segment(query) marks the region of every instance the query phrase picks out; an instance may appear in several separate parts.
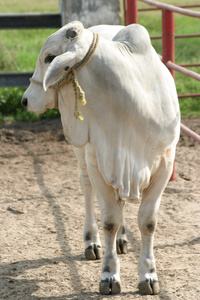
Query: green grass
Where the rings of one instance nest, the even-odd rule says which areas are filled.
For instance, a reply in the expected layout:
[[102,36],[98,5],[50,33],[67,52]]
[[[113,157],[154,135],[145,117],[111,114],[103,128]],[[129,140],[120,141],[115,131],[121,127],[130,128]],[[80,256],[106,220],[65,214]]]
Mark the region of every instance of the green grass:
[[36,12],[41,12],[45,13],[48,12],[50,13],[59,11],[59,0],[11,0],[4,1],[6,0],[0,0],[0,12],[3,13],[17,13]]
[[[200,63],[200,53],[199,48],[200,42],[200,38],[177,38],[175,41],[175,62],[179,64],[188,63]],[[140,12],[138,15],[138,22],[147,28],[151,36],[161,35],[162,31],[162,16],[160,11],[154,11],[150,12]],[[177,14],[174,14],[175,18],[175,34],[199,34],[199,19],[181,15]],[[199,93],[200,89],[200,82],[194,79],[184,75],[178,72],[175,72],[175,78],[176,86],[178,94],[184,94]],[[200,116],[200,97],[191,98],[183,98],[179,100],[181,112],[182,116]],[[175,5],[199,4],[199,0],[183,0],[185,1],[175,0],[168,1],[162,0],[158,0],[161,2]],[[152,43],[157,52],[162,55],[162,40],[152,40]],[[151,7],[139,1],[138,2],[138,8]],[[187,69],[200,73],[200,67],[191,67]]]
[[[33,71],[35,68],[39,52],[47,37],[55,31],[55,29],[38,29],[34,30],[0,30],[0,71],[11,72],[19,71],[20,72],[26,71],[29,72]],[[54,110],[48,110],[45,114],[41,115],[36,114],[27,112],[22,108],[21,103],[21,99],[25,90],[26,89],[20,88],[0,88],[0,122],[16,120],[22,121],[31,120],[38,120],[44,118],[50,118],[59,116],[59,112]]]
[[[56,29],[31,29],[29,30],[0,30],[0,72],[13,72],[17,71],[21,72],[25,71],[29,72],[34,71],[40,49],[49,35],[56,31]],[[37,120],[48,117],[51,118],[59,115],[58,111],[54,110],[49,110],[43,115],[27,112],[21,105],[21,99],[25,90],[22,88],[0,88],[0,122],[5,122],[15,120],[23,121],[32,120]],[[22,0],[19,1],[15,0],[7,0],[9,1],[0,0],[0,13],[13,13],[36,12],[46,13],[59,12],[59,0],[36,0],[32,1]]]
[[59,114],[57,110],[47,110],[44,114],[40,115],[35,113],[27,112],[21,105],[21,99],[25,89],[19,88],[4,88],[0,94],[0,122],[15,121],[13,120],[22,121],[28,121],[30,120],[35,121],[40,119],[57,117]]
[[[0,71],[34,71],[38,55],[42,46],[49,35],[53,33],[56,29],[34,29],[29,30],[0,30]],[[25,89],[17,88],[0,88],[0,121],[11,120],[26,120],[28,119],[37,120],[44,117],[50,117],[59,115],[54,110],[48,112],[41,116],[25,112],[19,103]],[[55,12],[59,12],[59,0],[36,0],[32,1],[22,0],[7,0],[9,1],[0,0],[1,13],[42,12],[40,13]],[[189,63],[200,62],[200,52],[199,50],[200,38],[186,38],[182,39],[176,39],[176,48],[175,59],[176,63]],[[139,23],[145,26],[148,30],[151,36],[157,35],[161,35],[161,11],[154,11],[152,12],[139,12]],[[176,34],[180,34],[199,33],[199,19],[175,14],[175,22]],[[177,90],[179,94],[199,93],[200,89],[200,82],[176,72],[175,78]],[[180,99],[180,106],[182,115],[191,116],[200,116],[200,98],[187,98],[185,99]],[[190,4],[191,0],[171,0],[165,1],[163,0],[159,2],[166,2],[169,4],[175,4],[179,5]],[[161,40],[152,40],[152,43],[158,53],[162,55],[162,49]],[[138,8],[143,7],[150,7],[138,0]],[[190,68],[200,74],[200,67]],[[199,0],[193,0],[191,4],[199,3]]]
[[40,50],[49,35],[53,33],[57,29],[31,29],[27,30],[0,30],[0,51],[1,55],[0,60],[0,71],[7,71],[11,72],[16,71],[25,71],[29,72],[34,70]]

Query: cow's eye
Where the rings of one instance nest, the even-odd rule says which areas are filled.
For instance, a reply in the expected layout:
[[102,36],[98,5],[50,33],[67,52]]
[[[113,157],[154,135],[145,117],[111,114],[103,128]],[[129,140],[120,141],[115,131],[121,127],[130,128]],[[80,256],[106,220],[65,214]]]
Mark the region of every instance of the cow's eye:
[[44,62],[47,63],[51,63],[56,56],[52,55],[48,55],[45,59]]
[[71,28],[72,29],[68,29],[66,32],[66,36],[68,39],[71,38],[73,39],[74,38],[77,36],[77,31],[76,30]]

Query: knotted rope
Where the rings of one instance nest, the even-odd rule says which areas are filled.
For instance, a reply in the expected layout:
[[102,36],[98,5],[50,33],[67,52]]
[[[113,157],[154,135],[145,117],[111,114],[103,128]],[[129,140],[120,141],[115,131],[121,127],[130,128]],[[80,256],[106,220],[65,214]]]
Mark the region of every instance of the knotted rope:
[[[74,115],[78,120],[83,121],[83,117],[81,115],[79,111],[78,104],[84,105],[87,103],[85,97],[85,93],[82,89],[78,81],[78,76],[77,78],[76,72],[83,68],[92,58],[96,50],[98,44],[99,38],[99,34],[95,33],[93,33],[93,40],[91,45],[83,60],[71,67],[66,76],[65,76],[55,84],[50,86],[49,88],[55,90],[55,108],[58,108],[58,94],[59,90],[65,83],[67,84],[70,82],[72,82],[73,87],[75,95],[75,104]],[[43,87],[42,83],[32,78],[30,78],[30,82]]]

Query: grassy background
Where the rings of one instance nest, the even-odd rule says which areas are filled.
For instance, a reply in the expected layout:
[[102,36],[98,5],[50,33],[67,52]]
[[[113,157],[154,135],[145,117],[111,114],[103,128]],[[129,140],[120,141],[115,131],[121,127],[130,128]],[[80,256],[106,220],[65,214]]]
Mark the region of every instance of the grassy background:
[[[49,35],[56,31],[56,29],[31,29],[27,30],[0,30],[0,72],[7,71],[7,72],[22,71],[34,71],[38,55],[42,46]],[[59,116],[59,113],[55,110],[48,110],[45,114],[41,115],[30,113],[23,109],[20,104],[22,96],[25,90],[24,88],[0,88],[0,122],[6,121],[17,120],[23,121],[26,120],[38,120],[42,118]],[[0,13],[28,13],[32,12],[47,13],[59,12],[59,0],[6,0],[8,1],[0,0]]]
[[[35,67],[39,52],[47,37],[55,31],[55,29],[32,29],[30,30],[0,30],[0,71],[33,71]],[[54,109],[41,116],[36,114],[28,113],[21,107],[20,102],[22,96],[25,89],[17,88],[0,88],[0,121],[13,120],[13,119],[20,120],[37,120],[40,118],[57,116],[58,114]],[[57,0],[7,0],[8,1],[0,0],[0,13],[9,13],[40,12],[45,13],[52,12],[59,12],[59,1]],[[200,38],[186,38],[184,39],[176,39],[176,50],[175,61],[178,63],[200,62],[200,52],[199,50]],[[161,35],[161,11],[153,11],[151,12],[143,12],[139,13],[139,23],[145,26],[151,35]],[[199,19],[175,14],[175,22],[176,34],[199,33]],[[200,83],[195,80],[176,72],[176,83],[178,94],[193,93],[197,93],[200,89]],[[200,115],[200,98],[187,98],[185,99],[180,99],[180,104],[182,115],[193,116]],[[187,4],[198,4],[200,0],[177,0],[165,1],[163,0],[159,2],[166,2],[170,4],[182,5]],[[162,49],[161,40],[152,40],[152,43],[158,53],[162,54]],[[138,8],[149,6],[139,1],[138,0]],[[200,68],[189,68],[199,73]]]
[[[179,38],[175,40],[175,61],[177,64],[190,63],[200,63],[200,38]],[[147,28],[151,36],[162,35],[162,15],[161,11],[153,11],[151,12],[140,12],[138,15],[138,22]],[[194,18],[178,14],[174,14],[175,18],[175,34],[200,34],[200,21],[198,18]],[[196,80],[186,76],[182,75],[181,73],[175,72],[175,78],[176,86],[178,94],[200,93],[200,82]],[[179,99],[180,107],[182,116],[200,116],[200,97],[196,97],[194,98],[185,98]],[[157,0],[157,1],[178,6],[179,5],[183,5],[200,4],[199,0]],[[152,40],[152,43],[158,53],[162,55],[162,44],[161,40]],[[153,7],[138,1],[138,8],[149,7]],[[187,69],[200,73],[200,67],[191,67]],[[192,10],[200,11],[200,7]]]

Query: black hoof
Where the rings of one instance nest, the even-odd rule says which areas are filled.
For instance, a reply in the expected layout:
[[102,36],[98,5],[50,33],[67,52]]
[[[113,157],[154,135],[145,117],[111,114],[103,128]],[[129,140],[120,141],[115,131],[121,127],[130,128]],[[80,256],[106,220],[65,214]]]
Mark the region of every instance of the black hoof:
[[116,245],[117,249],[117,254],[127,254],[127,250],[128,252],[127,247],[128,249],[127,244],[128,244],[126,240],[122,239],[117,239]]
[[101,246],[94,244],[92,245],[91,245],[87,248],[85,250],[85,257],[90,260],[94,260],[101,259],[103,256],[103,254]]
[[145,280],[147,281],[141,282],[139,284],[139,291],[141,294],[150,295],[155,295],[159,294],[160,290],[159,283],[158,281],[155,281],[151,279],[149,280]]
[[105,279],[107,280],[103,280],[100,282],[99,289],[100,293],[104,295],[112,295],[121,293],[121,286],[120,282],[115,280],[116,279],[110,278]]

